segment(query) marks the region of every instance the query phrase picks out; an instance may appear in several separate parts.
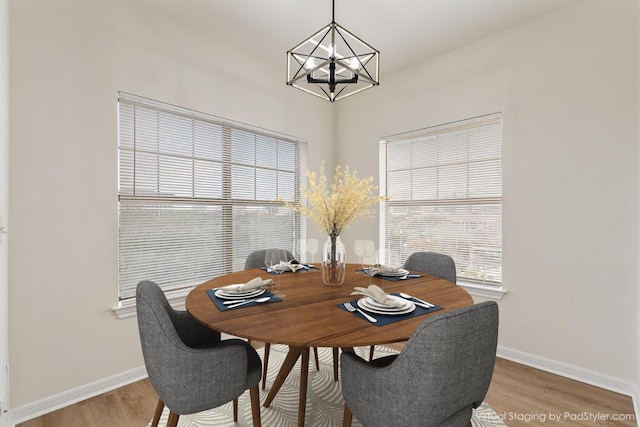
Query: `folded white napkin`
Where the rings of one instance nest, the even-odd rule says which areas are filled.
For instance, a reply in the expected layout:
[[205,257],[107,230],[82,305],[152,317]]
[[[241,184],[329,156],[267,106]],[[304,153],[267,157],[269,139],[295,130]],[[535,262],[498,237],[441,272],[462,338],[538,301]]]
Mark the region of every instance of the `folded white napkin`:
[[299,270],[304,269],[307,267],[302,264],[298,263],[292,263],[291,261],[287,263],[287,268],[289,268],[294,273]]
[[405,303],[399,299],[393,298],[389,295],[385,293],[383,289],[373,283],[366,288],[360,287],[354,287],[354,292],[351,293],[351,295],[363,295],[367,296],[371,298],[375,301],[381,304],[387,305],[393,307],[402,307]]
[[242,284],[233,284],[221,287],[219,288],[226,291],[235,292],[244,292],[261,287],[270,285],[274,282],[270,279],[263,280],[261,277],[257,277],[252,279],[246,283]]
[[291,261],[288,262],[282,261],[278,264],[273,265],[266,270],[270,272],[274,271],[281,272],[288,270],[290,270],[295,273],[296,271],[307,268],[307,267],[302,264],[298,263],[294,263]]
[[386,274],[397,273],[401,270],[403,269],[400,268],[396,268],[380,266],[376,266],[368,270],[369,274],[369,275],[374,276],[377,274]]

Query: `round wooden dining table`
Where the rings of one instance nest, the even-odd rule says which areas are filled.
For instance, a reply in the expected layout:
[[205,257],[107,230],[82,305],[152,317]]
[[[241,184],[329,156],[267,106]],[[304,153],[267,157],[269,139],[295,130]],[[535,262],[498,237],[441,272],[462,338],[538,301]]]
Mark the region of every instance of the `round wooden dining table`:
[[[436,276],[420,273],[420,277],[392,281],[378,276],[371,277],[361,273],[359,265],[348,264],[344,284],[340,286],[328,286],[323,283],[320,269],[284,273],[275,275],[259,269],[243,270],[211,279],[193,289],[188,295],[185,303],[187,311],[202,324],[212,329],[234,336],[267,343],[289,345],[289,351],[264,403],[265,408],[270,405],[297,360],[302,356],[298,417],[298,426],[304,426],[309,362],[309,348],[314,347],[329,347],[351,351],[355,347],[394,343],[408,340],[416,328],[428,317],[473,304],[473,300],[464,289]],[[366,287],[371,284],[376,284],[388,293],[406,293],[439,306],[441,310],[391,323],[383,326],[378,326],[341,308],[343,303],[356,300],[358,296],[350,295],[355,286]],[[270,292],[282,297],[280,301],[220,311],[206,292],[229,284],[244,283],[258,276],[275,280]]]

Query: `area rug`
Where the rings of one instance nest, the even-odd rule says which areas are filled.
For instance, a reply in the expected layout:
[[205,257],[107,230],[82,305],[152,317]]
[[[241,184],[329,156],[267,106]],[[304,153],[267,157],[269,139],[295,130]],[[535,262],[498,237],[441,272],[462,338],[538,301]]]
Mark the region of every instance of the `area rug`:
[[[332,351],[328,348],[318,348],[320,369],[316,372],[312,356],[310,362],[305,425],[311,427],[342,427],[343,405],[340,383],[333,380]],[[300,362],[299,360],[268,409],[261,406],[262,425],[266,427],[295,427],[297,423]],[[180,416],[178,427],[250,427],[252,418],[248,391],[239,398],[239,422],[234,424],[232,402],[214,409],[195,414]],[[260,399],[263,403],[289,348],[282,345],[271,345],[266,390],[261,392]],[[474,427],[506,426],[500,417],[484,402],[480,407],[475,410],[471,421]],[[394,349],[377,346],[375,352],[376,357],[397,353]],[[369,347],[363,347],[354,349],[362,358],[368,358]],[[169,411],[165,408],[158,426],[165,426]],[[360,427],[362,426],[355,417],[351,426]],[[262,358],[264,349],[260,348],[258,352]]]

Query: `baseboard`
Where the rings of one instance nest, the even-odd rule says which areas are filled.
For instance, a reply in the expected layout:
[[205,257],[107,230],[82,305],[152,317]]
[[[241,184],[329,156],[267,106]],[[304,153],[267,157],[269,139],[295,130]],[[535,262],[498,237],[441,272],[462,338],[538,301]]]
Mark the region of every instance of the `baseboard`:
[[[511,361],[542,370],[611,391],[626,395],[632,398],[637,421],[640,420],[640,390],[637,384],[620,379],[527,353],[507,348],[498,345],[497,356]],[[10,410],[10,426],[18,424],[115,389],[148,377],[144,366],[135,369],[83,386],[25,405]]]
[[[10,417],[9,427],[13,427],[15,425],[57,410],[90,398],[107,392],[143,379],[147,377],[146,367],[142,366],[120,374],[82,386],[18,407],[10,409],[9,413]],[[232,335],[222,334],[223,339],[236,338]]]
[[90,398],[107,392],[148,377],[146,370],[143,366],[110,377],[51,396],[41,400],[11,409],[13,424],[18,424]]
[[636,420],[640,420],[640,391],[638,385],[632,382],[560,362],[520,351],[507,348],[503,346],[498,346],[497,353],[498,357],[558,375],[611,391],[631,397],[633,402]]

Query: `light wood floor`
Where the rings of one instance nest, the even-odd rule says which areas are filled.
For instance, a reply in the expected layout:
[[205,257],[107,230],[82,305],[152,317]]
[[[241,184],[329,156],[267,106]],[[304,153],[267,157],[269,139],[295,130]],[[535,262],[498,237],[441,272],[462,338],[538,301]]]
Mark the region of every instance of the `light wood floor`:
[[[492,384],[485,400],[503,419],[509,427],[520,426],[636,426],[631,398],[502,359],[497,359]],[[153,414],[157,401],[157,395],[148,380],[143,380],[18,425],[16,427],[127,427],[146,426]],[[628,415],[632,418],[620,422],[612,418]]]

